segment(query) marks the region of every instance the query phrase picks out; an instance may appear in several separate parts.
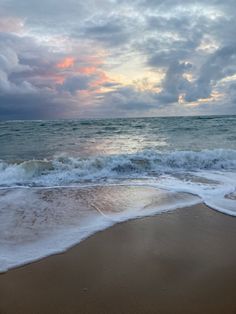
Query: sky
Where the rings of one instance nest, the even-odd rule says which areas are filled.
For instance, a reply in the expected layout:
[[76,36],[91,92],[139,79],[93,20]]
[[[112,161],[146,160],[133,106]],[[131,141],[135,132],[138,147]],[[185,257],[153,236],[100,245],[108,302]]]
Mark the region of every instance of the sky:
[[236,9],[235,0],[185,0],[85,0],[0,0],[0,119],[47,119],[70,118],[90,118],[164,116],[224,114],[236,114]]

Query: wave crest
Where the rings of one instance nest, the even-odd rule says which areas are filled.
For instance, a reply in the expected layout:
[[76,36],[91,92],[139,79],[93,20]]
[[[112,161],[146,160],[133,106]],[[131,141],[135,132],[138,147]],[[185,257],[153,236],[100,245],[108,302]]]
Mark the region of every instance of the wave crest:
[[60,185],[74,183],[79,183],[85,180],[94,180],[111,178],[134,177],[139,177],[150,175],[158,175],[166,172],[170,173],[178,171],[219,170],[236,170],[236,150],[227,150],[220,149],[216,150],[205,150],[197,152],[191,151],[160,152],[151,150],[131,154],[91,157],[86,159],[71,157],[64,155],[57,156],[51,160],[31,160],[20,163],[9,164],[5,162],[0,162],[0,186],[23,185],[39,185],[43,186]]

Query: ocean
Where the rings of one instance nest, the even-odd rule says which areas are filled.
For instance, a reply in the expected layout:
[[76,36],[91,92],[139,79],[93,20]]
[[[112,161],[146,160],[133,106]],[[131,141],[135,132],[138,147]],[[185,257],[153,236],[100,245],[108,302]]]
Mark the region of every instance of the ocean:
[[171,211],[203,202],[210,208],[236,217],[236,116],[201,116],[197,117],[129,118],[123,119],[34,121],[0,121],[0,271],[4,272],[11,268],[19,266],[55,253],[62,252],[98,231],[125,220],[157,214],[167,211]]

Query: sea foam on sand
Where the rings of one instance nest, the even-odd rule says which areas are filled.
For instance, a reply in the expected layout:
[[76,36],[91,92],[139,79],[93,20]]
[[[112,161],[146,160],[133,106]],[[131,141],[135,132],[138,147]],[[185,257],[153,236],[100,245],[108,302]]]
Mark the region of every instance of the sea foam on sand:
[[64,187],[56,188],[27,188],[5,189],[0,190],[1,201],[0,212],[0,245],[1,249],[0,260],[0,272],[4,272],[11,268],[25,264],[42,258],[46,256],[64,251],[97,231],[102,230],[116,223],[138,217],[148,216],[182,207],[193,205],[201,202],[200,197],[185,193],[170,192],[152,187],[115,185],[117,186],[103,186],[79,188]]

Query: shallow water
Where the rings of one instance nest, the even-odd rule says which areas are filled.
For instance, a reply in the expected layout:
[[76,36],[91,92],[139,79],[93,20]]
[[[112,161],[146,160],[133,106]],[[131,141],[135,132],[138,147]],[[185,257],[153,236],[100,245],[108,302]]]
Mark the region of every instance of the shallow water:
[[97,231],[105,228],[117,222],[141,216],[153,214],[203,202],[214,209],[236,217],[236,116],[216,117],[188,117],[98,120],[77,121],[73,120],[59,121],[22,121],[0,122],[0,270],[4,270],[65,249]]
[[183,207],[196,204],[200,202],[199,197],[184,193],[177,193],[160,190],[155,188],[136,186],[116,186],[107,186],[79,188],[53,188],[9,189],[1,190],[0,231],[0,272],[58,252],[62,252],[97,231],[102,230],[115,224],[129,219],[151,215],[176,209],[178,207]]

